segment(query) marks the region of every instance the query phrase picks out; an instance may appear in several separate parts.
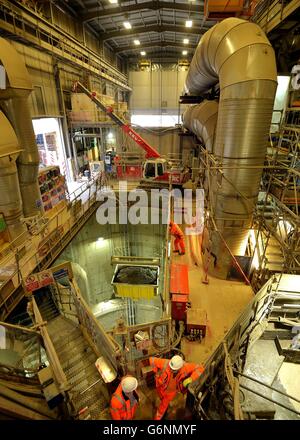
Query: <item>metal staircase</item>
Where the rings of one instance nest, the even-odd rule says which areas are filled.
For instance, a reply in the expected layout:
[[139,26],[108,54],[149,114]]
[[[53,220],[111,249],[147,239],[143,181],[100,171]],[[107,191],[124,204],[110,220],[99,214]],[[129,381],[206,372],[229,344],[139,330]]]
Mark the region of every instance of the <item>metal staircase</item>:
[[50,293],[47,293],[40,296],[36,294],[37,304],[38,306],[41,314],[44,321],[50,321],[56,317],[60,314],[58,309],[53,300]]
[[[117,360],[121,355],[121,346],[106,333],[104,329],[96,319],[85,302],[74,279],[70,263],[66,263],[62,268],[60,264],[56,269],[64,270],[70,275],[69,282],[65,285],[57,283],[38,290],[29,298],[28,313],[19,314],[12,319],[15,323],[0,322],[5,328],[7,350],[3,355],[3,365],[0,359],[0,381],[3,368],[9,380],[15,374],[22,378],[38,379],[41,384],[40,388],[44,398],[45,404],[55,408],[54,412],[41,414],[46,417],[55,418],[91,419],[96,420],[107,419],[110,396],[107,384],[103,381],[112,382],[117,376]],[[16,418],[37,418],[36,411],[28,413],[26,409],[28,405],[25,397],[16,412]],[[0,403],[0,416],[12,414],[10,398],[7,410],[3,411]],[[101,375],[95,365],[96,360],[101,357]],[[0,397],[8,391],[0,389]]]
[[[83,336],[79,326],[63,316],[60,315],[53,318],[48,324],[48,331],[56,351],[63,370],[71,387],[72,400],[77,414],[82,410],[87,407],[83,417],[96,420],[100,418],[100,413],[107,407],[107,401],[104,396],[107,394],[104,384],[98,371],[95,366],[96,355]],[[94,386],[93,384],[98,381]]]
[[269,271],[274,272],[280,272],[283,270],[284,264],[284,257],[281,246],[280,245],[276,239],[272,237],[270,237],[266,250],[266,254],[265,255],[267,260],[266,265],[266,267]]

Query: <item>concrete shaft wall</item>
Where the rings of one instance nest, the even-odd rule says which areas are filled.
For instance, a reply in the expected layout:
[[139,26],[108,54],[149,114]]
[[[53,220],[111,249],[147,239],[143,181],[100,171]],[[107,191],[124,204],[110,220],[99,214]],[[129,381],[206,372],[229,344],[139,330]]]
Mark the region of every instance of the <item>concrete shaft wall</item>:
[[[113,292],[113,288],[111,282],[113,275],[113,267],[111,264],[111,256],[125,256],[156,257],[161,256],[163,248],[165,230],[166,226],[158,225],[101,225],[97,223],[96,216],[93,216],[73,240],[61,255],[58,262],[69,260],[75,263],[75,274],[83,294],[90,305],[94,305],[102,301],[109,300]],[[98,241],[99,237],[104,240]]]

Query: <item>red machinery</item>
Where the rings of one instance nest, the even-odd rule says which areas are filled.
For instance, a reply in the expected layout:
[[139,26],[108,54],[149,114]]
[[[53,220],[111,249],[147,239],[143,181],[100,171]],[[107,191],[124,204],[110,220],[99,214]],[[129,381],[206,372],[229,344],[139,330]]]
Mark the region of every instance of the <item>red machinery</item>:
[[134,131],[132,127],[124,121],[116,114],[113,111],[112,107],[108,106],[108,107],[97,97],[96,92],[91,92],[78,81],[73,85],[73,90],[83,92],[104,112],[136,143],[146,152],[146,160],[143,165],[142,176],[146,181],[151,181],[164,182],[168,183],[170,178],[173,184],[184,184],[189,178],[189,173],[186,171],[178,169],[174,170],[169,170],[167,161],[161,157],[159,153],[141,137],[138,133]]
[[207,312],[203,309],[191,307],[189,299],[189,292],[188,265],[182,264],[172,263],[170,271],[170,283],[171,305],[171,312],[172,318],[176,321],[183,321],[185,324],[185,333],[190,341],[202,340],[206,336],[207,322]]
[[170,289],[172,309],[172,318],[177,321],[182,321],[186,322],[187,314],[187,308],[189,301],[189,292],[188,269],[188,265],[172,263],[170,271]]
[[231,17],[235,17],[246,18],[252,16],[254,12],[255,7],[258,2],[257,0],[204,0],[204,15],[206,20],[220,21],[226,18]]

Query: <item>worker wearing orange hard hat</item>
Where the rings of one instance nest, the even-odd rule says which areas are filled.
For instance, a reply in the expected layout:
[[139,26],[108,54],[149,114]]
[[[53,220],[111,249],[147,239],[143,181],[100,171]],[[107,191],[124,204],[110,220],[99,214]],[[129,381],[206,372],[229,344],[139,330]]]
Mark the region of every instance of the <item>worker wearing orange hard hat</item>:
[[169,230],[171,235],[175,237],[174,245],[175,249],[174,252],[178,252],[180,256],[185,254],[184,234],[178,225],[172,221],[170,221],[169,224]]
[[133,420],[139,401],[139,397],[136,391],[138,386],[138,382],[136,378],[132,376],[125,376],[121,381],[121,382],[112,396],[110,405],[110,409],[111,415],[113,420]]
[[155,374],[156,390],[161,400],[155,415],[154,420],[161,420],[165,413],[170,403],[175,397],[178,392],[186,393],[188,385],[200,377],[204,370],[203,366],[197,364],[185,362],[180,355],[176,355],[169,359],[162,359],[154,357],[149,358],[150,365]]

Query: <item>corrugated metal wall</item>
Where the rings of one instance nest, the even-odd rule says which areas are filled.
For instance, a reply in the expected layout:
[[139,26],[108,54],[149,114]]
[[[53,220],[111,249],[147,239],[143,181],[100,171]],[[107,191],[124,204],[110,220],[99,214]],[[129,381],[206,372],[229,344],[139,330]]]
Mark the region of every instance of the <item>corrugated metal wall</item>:
[[[151,70],[138,71],[132,70],[129,71],[129,84],[132,89],[130,100],[130,108],[131,114],[144,115],[177,115],[179,110],[179,97],[182,93],[187,71],[182,69],[176,65],[169,65],[163,66],[153,65]],[[185,162],[189,161],[185,157],[185,151],[191,151],[190,139],[183,139],[181,149],[180,146],[180,138],[176,129],[162,129],[158,132],[151,130],[144,130],[138,127],[137,131],[154,147],[163,155],[171,154],[176,156],[182,151]],[[131,143],[130,143],[130,151],[141,151]],[[185,105],[180,105],[180,114],[184,111]]]
[[[19,53],[21,54],[28,69],[33,85],[37,89],[29,96],[30,104],[30,108],[32,117],[43,116],[60,116],[57,96],[56,91],[52,59],[49,55],[30,47],[23,45],[19,43],[13,42],[13,44]],[[42,95],[44,106],[44,111],[41,112],[42,108],[39,102],[40,95]]]
[[84,44],[88,47],[96,52],[101,52],[101,45],[100,40],[93,35],[85,29],[83,34],[83,25],[80,23],[75,21],[74,17],[68,16],[70,15],[62,14],[57,8],[56,10],[55,5],[52,7],[53,15],[53,23],[77,39],[80,43]]
[[178,101],[179,97],[182,93],[187,71],[180,70],[176,66],[169,68],[160,68],[155,70],[143,71],[129,71],[129,84],[133,90],[131,95],[130,106],[133,114],[144,114],[177,113],[178,109]]
[[[55,64],[58,61],[53,57],[40,50],[12,40],[11,42],[22,56],[30,74],[34,88],[29,99],[30,101],[30,108],[32,117],[52,116],[56,117],[61,116],[57,94],[55,78]],[[63,42],[63,33],[67,33],[88,49],[93,51],[114,66],[124,69],[124,62],[122,63],[110,49],[104,46],[102,41],[88,29],[87,25],[83,25],[80,21],[65,13],[62,13],[60,8],[56,7],[55,2],[45,2],[41,11],[41,17],[56,26],[57,30],[61,29]],[[114,96],[118,96],[118,87],[110,84],[106,86],[106,80],[89,75],[80,68],[73,67],[60,60],[58,64],[61,71],[61,84],[64,92],[71,92],[72,84],[79,79],[84,80],[89,79],[91,87],[96,91]],[[76,47],[75,41],[73,46]]]
[[[55,80],[54,65],[55,61],[51,56],[33,48],[24,45],[20,43],[11,42],[22,56],[27,67],[33,84],[34,90],[29,97],[30,107],[32,117],[50,116],[57,117],[61,116],[59,106]],[[74,68],[71,66],[60,62],[58,63],[61,74],[61,84],[64,92],[70,93],[74,82],[82,77],[82,70]],[[117,87],[99,78],[90,76],[90,85],[93,90],[113,96],[117,96]],[[41,105],[41,98],[44,105]]]

